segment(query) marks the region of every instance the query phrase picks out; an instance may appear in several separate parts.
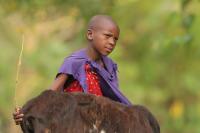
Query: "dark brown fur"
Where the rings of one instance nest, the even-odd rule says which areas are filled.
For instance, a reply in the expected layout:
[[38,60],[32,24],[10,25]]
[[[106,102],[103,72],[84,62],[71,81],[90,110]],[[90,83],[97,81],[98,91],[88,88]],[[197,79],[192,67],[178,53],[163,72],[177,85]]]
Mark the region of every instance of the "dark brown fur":
[[103,97],[98,97],[93,95],[81,93],[68,93],[54,92],[49,90],[42,93],[42,94],[37,97],[31,100],[23,106],[22,111],[24,114],[23,124],[22,122],[21,126],[24,133],[159,133],[160,131],[159,124],[153,116],[147,109],[142,106],[135,105],[133,106],[127,106],[113,101]]

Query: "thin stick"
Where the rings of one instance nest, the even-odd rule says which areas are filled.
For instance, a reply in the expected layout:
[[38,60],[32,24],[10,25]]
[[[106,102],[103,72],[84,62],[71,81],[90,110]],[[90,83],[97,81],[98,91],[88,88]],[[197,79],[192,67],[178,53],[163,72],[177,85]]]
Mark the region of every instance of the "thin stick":
[[23,34],[22,39],[21,52],[20,53],[18,62],[17,67],[16,81],[14,93],[14,102],[15,108],[17,106],[16,95],[16,93],[18,86],[19,74],[22,60],[22,56],[24,45],[24,36]]

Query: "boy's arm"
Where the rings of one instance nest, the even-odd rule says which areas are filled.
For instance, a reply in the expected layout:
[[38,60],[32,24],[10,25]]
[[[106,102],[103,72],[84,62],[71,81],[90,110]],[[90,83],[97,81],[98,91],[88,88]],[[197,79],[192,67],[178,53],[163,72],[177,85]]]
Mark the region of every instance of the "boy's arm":
[[68,75],[67,74],[61,73],[61,75],[60,73],[54,81],[50,88],[51,90],[56,91],[61,91],[61,89],[64,85],[67,79],[68,79]]
[[[54,91],[58,91],[61,90],[62,87],[65,83],[68,78],[68,75],[66,74],[61,74],[63,73],[59,74],[55,80],[54,81],[50,88],[50,89]],[[14,113],[13,114],[13,118],[16,124],[17,125],[18,125],[22,122],[24,114],[21,113],[21,108],[16,108]]]

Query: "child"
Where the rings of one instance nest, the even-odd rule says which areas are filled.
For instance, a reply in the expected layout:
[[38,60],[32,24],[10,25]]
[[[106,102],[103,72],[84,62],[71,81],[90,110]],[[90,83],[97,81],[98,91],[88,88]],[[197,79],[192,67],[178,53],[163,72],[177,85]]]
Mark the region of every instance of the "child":
[[[123,96],[118,87],[117,70],[117,66],[111,59],[107,57],[114,49],[116,45],[119,35],[120,30],[117,24],[113,21],[111,17],[104,15],[95,15],[90,21],[88,25],[87,33],[88,47],[72,54],[66,58],[60,68],[55,80],[50,88],[52,90],[58,91],[73,92],[81,92],[93,94],[99,96],[103,96],[107,97],[111,99],[127,105],[131,105],[127,98]],[[16,109],[15,113],[13,114],[16,124],[19,124],[22,120],[23,116],[24,115],[20,113],[20,109]]]

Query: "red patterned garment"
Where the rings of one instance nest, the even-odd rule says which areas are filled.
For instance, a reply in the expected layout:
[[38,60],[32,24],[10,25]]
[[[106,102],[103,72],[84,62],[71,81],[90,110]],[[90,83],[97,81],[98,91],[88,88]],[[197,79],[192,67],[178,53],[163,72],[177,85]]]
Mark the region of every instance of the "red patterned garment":
[[[89,64],[86,64],[85,66],[86,76],[86,80],[88,87],[88,91],[91,95],[92,94],[99,96],[102,96],[102,93],[99,82],[99,78],[98,77],[96,72],[95,74],[95,72],[91,70],[91,68]],[[75,80],[74,80],[68,87],[63,90],[66,92],[83,92],[83,89],[79,83],[79,81]]]

